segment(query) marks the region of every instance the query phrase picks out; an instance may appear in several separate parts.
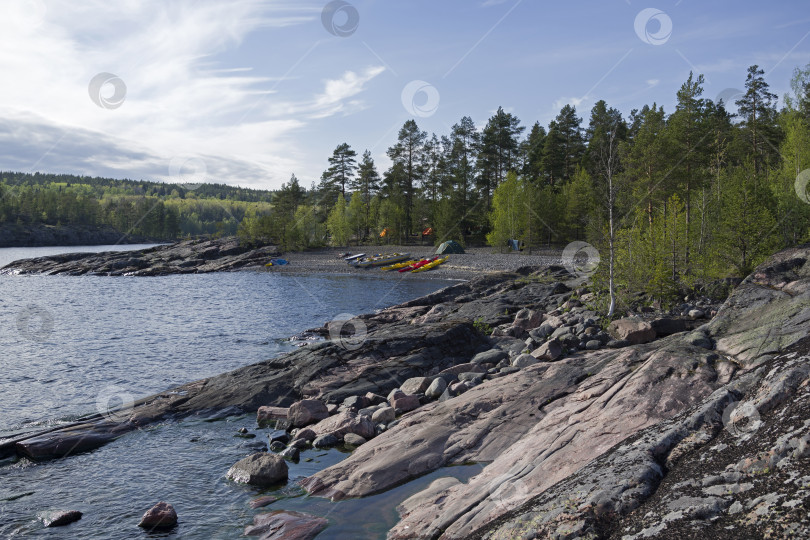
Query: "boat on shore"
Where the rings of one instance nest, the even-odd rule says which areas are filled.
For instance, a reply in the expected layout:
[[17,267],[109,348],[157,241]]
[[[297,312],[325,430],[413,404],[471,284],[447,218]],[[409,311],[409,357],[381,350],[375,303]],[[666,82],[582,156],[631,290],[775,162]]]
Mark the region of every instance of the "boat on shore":
[[416,269],[412,270],[412,273],[427,271],[432,269],[447,261],[449,258],[449,256],[446,256],[442,258],[437,258],[431,262],[428,263]]
[[399,269],[398,272],[402,273],[407,272],[411,272],[428,264],[438,259],[438,256],[433,256],[435,257],[423,259],[412,265]]
[[368,268],[392,264],[404,261],[410,258],[410,253],[394,253],[390,254],[380,255],[351,262],[352,265],[359,268]]

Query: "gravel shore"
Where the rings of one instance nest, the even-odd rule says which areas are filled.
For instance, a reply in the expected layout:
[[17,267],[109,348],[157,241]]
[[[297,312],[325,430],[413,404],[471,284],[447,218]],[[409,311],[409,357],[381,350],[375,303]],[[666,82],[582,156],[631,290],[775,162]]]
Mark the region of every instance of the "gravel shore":
[[397,279],[422,278],[468,280],[479,274],[503,271],[512,271],[524,266],[544,267],[553,264],[560,264],[562,250],[551,249],[540,251],[535,251],[530,255],[526,252],[498,252],[492,247],[468,248],[464,254],[450,254],[450,259],[445,263],[429,271],[412,274],[393,271],[383,271],[379,268],[364,269],[351,266],[345,262],[342,255],[346,253],[365,253],[370,254],[399,252],[411,254],[413,259],[420,259],[435,254],[435,246],[374,246],[362,248],[330,248],[313,251],[284,253],[283,258],[289,261],[289,265],[268,267],[267,271],[292,273],[371,274]]

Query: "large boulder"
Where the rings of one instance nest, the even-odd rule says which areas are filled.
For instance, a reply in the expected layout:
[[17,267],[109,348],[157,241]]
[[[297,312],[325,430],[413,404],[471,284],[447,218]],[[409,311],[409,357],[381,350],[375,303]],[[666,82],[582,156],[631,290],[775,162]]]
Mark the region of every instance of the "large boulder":
[[178,520],[177,514],[174,508],[171,504],[164,502],[160,502],[151,507],[142,517],[138,527],[149,528],[169,528],[175,526]]
[[345,434],[352,433],[368,439],[374,437],[374,425],[370,419],[365,415],[361,415],[351,410],[345,410],[335,415],[327,418],[311,426],[311,430],[318,436],[331,434],[339,439],[343,439]]
[[311,399],[305,399],[292,404],[288,412],[288,418],[294,427],[303,427],[327,418],[329,414],[326,404],[319,400]]
[[550,340],[531,352],[531,355],[539,360],[550,361],[556,361],[562,354],[562,346],[557,339]]
[[401,410],[403,412],[408,412],[420,407],[420,402],[417,396],[407,394],[398,390],[393,391],[389,397],[389,403],[392,408]]
[[476,354],[472,359],[470,363],[477,365],[484,364],[495,364],[508,357],[508,354],[504,351],[500,349],[492,349]]
[[640,344],[652,341],[656,338],[656,332],[650,323],[638,317],[626,317],[628,318],[619,319],[611,322],[608,328],[609,333],[618,340],[624,340],[628,341],[632,344]]
[[429,377],[415,377],[407,380],[399,387],[404,393],[413,395],[418,394],[424,394],[433,380]]
[[260,452],[247,457],[241,460],[231,467],[227,473],[226,477],[238,483],[245,483],[258,486],[268,486],[276,484],[287,479],[288,475],[288,468],[284,459],[276,454],[270,453]]
[[288,419],[289,409],[285,407],[263,406],[257,410],[257,423],[261,426],[280,420],[284,420]]
[[436,377],[426,391],[425,394],[429,399],[437,399],[440,397],[447,387],[446,381],[440,377]]

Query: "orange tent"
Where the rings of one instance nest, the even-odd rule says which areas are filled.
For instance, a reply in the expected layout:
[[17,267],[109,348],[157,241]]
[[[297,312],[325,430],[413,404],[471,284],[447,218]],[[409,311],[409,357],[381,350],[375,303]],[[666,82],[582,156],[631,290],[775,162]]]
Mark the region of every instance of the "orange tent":
[[381,237],[385,237],[389,233],[389,229],[388,228],[384,228],[380,234],[379,236]]
[[427,227],[422,233],[422,236],[429,236],[433,234],[433,230],[431,227]]

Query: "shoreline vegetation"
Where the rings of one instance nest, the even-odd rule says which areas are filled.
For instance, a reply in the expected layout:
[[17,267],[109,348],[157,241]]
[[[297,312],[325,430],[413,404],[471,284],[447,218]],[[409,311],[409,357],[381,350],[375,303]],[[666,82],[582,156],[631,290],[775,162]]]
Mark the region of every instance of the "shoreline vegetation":
[[[22,434],[0,442],[0,456],[18,455],[41,461],[93,450],[139,428],[191,416],[209,419],[256,411],[257,425],[248,431],[268,442],[268,450],[249,455],[226,472],[232,481],[253,484],[263,496],[268,483],[296,481],[312,495],[337,500],[380,493],[441,468],[462,463],[488,463],[481,472],[465,482],[443,477],[396,507],[401,520],[388,532],[388,538],[514,538],[531,531],[535,537],[606,537],[614,533],[643,536],[652,529],[678,538],[699,527],[703,535],[733,531],[741,537],[810,535],[804,509],[810,499],[803,480],[810,472],[810,425],[798,421],[810,412],[810,344],[806,329],[810,290],[810,244],[778,252],[753,271],[724,301],[699,295],[665,311],[644,297],[625,316],[602,327],[595,303],[598,291],[558,266],[485,274],[400,305],[312,329],[296,337],[301,347],[290,353],[138,400],[126,413],[100,414],[43,432]],[[353,450],[347,458],[302,480],[287,480],[285,460],[297,460],[336,444]],[[254,515],[254,524],[266,527],[295,518],[301,525],[329,526],[322,516],[274,511]]]
[[704,76],[692,72],[676,92],[676,105],[670,112],[654,102],[632,110],[628,117],[599,99],[586,116],[567,104],[549,125],[523,125],[520,119],[501,108],[482,125],[465,115],[446,134],[426,133],[412,119],[405,122],[387,152],[392,166],[379,172],[370,152],[357,153],[348,142],[337,144],[319,180],[310,179],[310,188],[294,175],[276,191],[254,190],[218,184],[181,184],[41,174],[0,173],[0,222],[26,224],[109,226],[123,232],[161,240],[174,240],[202,235],[236,236],[257,246],[276,245],[285,252],[325,247],[356,245],[368,251],[379,245],[456,240],[466,247],[489,245],[502,251],[511,240],[531,250],[580,242],[581,252],[600,255],[594,278],[599,288],[616,288],[616,309],[624,309],[635,293],[644,292],[663,302],[674,302],[697,283],[732,277],[741,279],[772,252],[810,240],[810,207],[807,194],[810,172],[810,65],[794,69],[790,91],[781,102],[771,90],[762,68],[753,64],[740,80],[741,91],[711,99],[704,95]]

